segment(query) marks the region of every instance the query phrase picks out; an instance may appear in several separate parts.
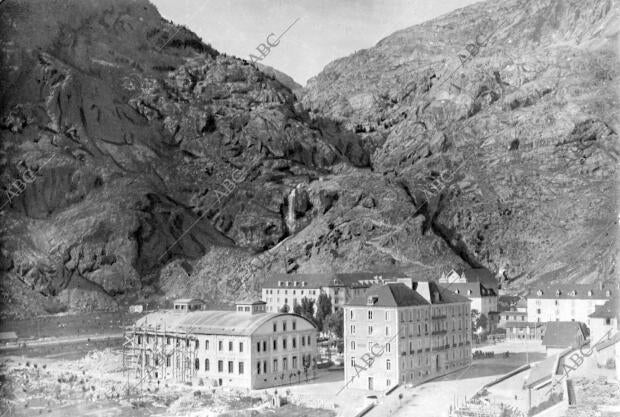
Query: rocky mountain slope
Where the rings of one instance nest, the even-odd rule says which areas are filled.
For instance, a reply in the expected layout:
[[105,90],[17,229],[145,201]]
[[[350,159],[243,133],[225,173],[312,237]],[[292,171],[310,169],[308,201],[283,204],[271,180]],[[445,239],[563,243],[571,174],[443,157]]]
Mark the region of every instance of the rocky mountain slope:
[[[313,113],[342,121],[364,137],[364,146],[371,154],[372,171],[403,185],[435,234],[449,238],[465,259],[473,259],[496,271],[504,271],[517,291],[537,281],[595,282],[618,277],[614,262],[617,255],[618,221],[617,167],[619,159],[618,132],[618,52],[619,8],[615,1],[509,1],[479,3],[417,26],[404,29],[380,41],[376,46],[333,62],[308,83],[302,102]],[[456,170],[465,175],[466,187],[443,187],[441,178]]]
[[[301,104],[288,87],[243,60],[218,53],[186,29],[163,20],[152,5],[143,0],[10,0],[0,5],[2,68],[0,74],[0,124],[3,197],[1,216],[1,274],[2,314],[15,316],[65,310],[112,309],[130,302],[196,295],[218,304],[253,294],[269,272],[376,270],[400,267],[429,278],[458,265],[486,266],[523,284],[527,273],[535,279],[603,280],[614,273],[612,242],[617,231],[614,175],[618,156],[614,87],[617,80],[615,53],[617,5],[593,0],[586,9],[563,1],[482,3],[392,35],[371,49],[334,62],[310,83]],[[496,36],[447,83],[443,72],[460,59],[455,55],[484,28]],[[524,10],[528,18],[515,17]]]

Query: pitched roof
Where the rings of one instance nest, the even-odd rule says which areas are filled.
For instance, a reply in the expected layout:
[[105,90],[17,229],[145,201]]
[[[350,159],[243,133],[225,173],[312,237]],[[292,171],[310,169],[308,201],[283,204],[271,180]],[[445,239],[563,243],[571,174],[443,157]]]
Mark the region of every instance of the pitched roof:
[[376,297],[376,301],[371,305],[374,307],[400,307],[424,305],[431,304],[425,299],[421,295],[404,284],[400,283],[389,283],[387,284],[370,287],[364,294],[352,299],[347,305],[354,306],[367,306],[369,297]]
[[[401,272],[355,272],[351,273],[308,273],[290,274],[276,273],[269,277],[263,284],[263,288],[275,288],[279,287],[279,282],[284,282],[284,288],[287,288],[285,283],[290,282],[288,288],[315,288],[334,286],[359,287],[370,287],[374,283],[383,280],[388,281],[407,277],[407,275]],[[305,282],[304,286],[299,285]],[[298,283],[297,287],[294,282]]]
[[472,302],[469,298],[458,294],[452,291],[446,287],[439,285],[434,282],[430,282],[429,285],[432,293],[436,292],[440,295],[437,299],[433,294],[432,296],[433,304],[457,303]]
[[570,321],[551,321],[546,324],[546,328],[543,340],[543,345],[549,347],[560,347],[564,348],[569,346],[578,347],[582,341],[586,339],[586,331],[583,323]]
[[136,321],[136,327],[158,328],[160,331],[175,332],[181,333],[188,332],[204,334],[235,335],[250,335],[263,324],[273,318],[280,316],[292,316],[302,320],[307,320],[299,315],[284,313],[272,313],[250,314],[231,311],[205,311],[185,312],[181,313],[169,310],[150,313]]
[[178,299],[174,300],[174,303],[196,303],[201,302],[199,303],[204,303],[204,301],[200,299],[194,298],[180,298],[182,299]]
[[616,298],[604,302],[606,303],[602,305],[595,305],[595,311],[588,316],[591,318],[618,318],[620,315],[620,304]]
[[470,297],[495,296],[498,294],[493,288],[487,288],[482,284],[478,282],[466,283],[458,283],[454,282],[456,283],[447,284],[445,288],[449,288],[452,291],[458,294],[466,295]]
[[[615,290],[610,286],[604,286],[593,284],[551,284],[531,288],[527,297],[534,299],[542,298],[549,299],[607,299],[616,294]],[[609,291],[609,295],[607,295],[607,291]]]
[[486,288],[497,289],[499,285],[499,282],[491,271],[485,268],[472,268],[468,269],[463,269],[460,274],[464,276],[468,283],[472,283],[477,282],[485,286]]

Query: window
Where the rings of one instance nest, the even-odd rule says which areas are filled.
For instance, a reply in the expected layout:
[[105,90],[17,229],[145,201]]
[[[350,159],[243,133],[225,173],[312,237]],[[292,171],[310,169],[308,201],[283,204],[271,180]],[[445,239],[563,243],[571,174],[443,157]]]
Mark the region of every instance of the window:
[[233,373],[234,367],[234,362],[232,361],[228,361],[228,373]]
[[221,351],[223,350],[223,341],[218,341],[218,350]]
[[257,363],[257,374],[259,374],[260,376],[261,370],[261,363],[259,360]]
[[265,341],[263,341],[263,351],[265,351],[266,353],[267,349],[267,342]]
[[209,340],[205,340],[205,350],[209,350]]
[[368,335],[372,335],[373,333],[373,326],[368,326]]
[[260,352],[261,350],[261,342],[259,342],[261,341],[257,342],[257,352]]
[[243,342],[239,342],[239,352],[243,352]]
[[200,367],[199,366],[200,363],[198,358],[196,358],[195,361],[195,370],[199,370]]
[[292,347],[294,350],[297,346],[297,338],[294,336],[292,339]]
[[390,359],[386,359],[386,370],[390,370],[391,368],[391,363]]
[[199,341],[197,338],[195,341],[195,348],[198,349],[200,344],[199,345]]
[[171,343],[170,337],[166,337],[166,344],[168,345],[172,344]]
[[283,331],[286,332],[287,330],[287,325],[286,321],[283,321],[282,324]]
[[273,331],[274,333],[277,332],[277,325],[274,321],[273,326]]
[[371,320],[372,320],[373,316],[373,314],[372,310],[369,310],[368,313],[368,319]]
[[223,362],[222,360],[218,360],[218,372],[223,372]]
[[305,336],[302,335],[301,338],[301,342],[302,346],[305,346]]
[[386,352],[388,352],[388,354],[391,350],[390,344],[388,342],[385,347]]
[[391,383],[390,379],[387,379],[386,382],[386,386],[390,386],[391,384]]
[[354,314],[353,310],[350,310],[350,319],[353,320],[354,318]]
[[244,362],[239,362],[238,366],[239,374],[244,374]]
[[288,360],[286,357],[282,359],[282,365],[283,363],[282,370],[284,371],[288,370]]
[[283,338],[282,342],[283,350],[286,350],[287,348],[287,339],[285,338]]
[[171,365],[171,358],[170,356],[166,356],[166,367],[170,367]]
[[385,331],[385,335],[388,336],[389,336],[390,332],[390,327],[388,326],[386,326]]
[[357,333],[356,332],[355,325],[351,325],[350,329],[350,333],[353,334]]
[[209,359],[205,359],[204,364],[204,369],[205,371],[209,371],[210,368]]
[[228,346],[228,351],[233,351],[233,342],[231,341],[229,341]]
[[351,357],[351,366],[354,367],[355,365],[355,357]]
[[309,334],[307,337],[307,343],[309,347],[311,344],[311,337]]
[[386,321],[390,320],[390,313],[389,311],[385,311],[385,319]]
[[611,320],[610,318],[606,318],[605,321],[605,325],[609,325],[611,324]]
[[296,330],[296,321],[294,320],[292,320],[292,330]]
[[355,341],[351,341],[350,344],[351,350],[355,350]]
[[273,360],[273,365],[272,372],[274,372],[274,373],[278,371],[278,360],[276,359]]
[[293,356],[292,359],[292,369],[297,369],[298,364],[297,363],[297,356]]
[[277,349],[277,341],[275,338],[273,341],[273,351],[276,351]]

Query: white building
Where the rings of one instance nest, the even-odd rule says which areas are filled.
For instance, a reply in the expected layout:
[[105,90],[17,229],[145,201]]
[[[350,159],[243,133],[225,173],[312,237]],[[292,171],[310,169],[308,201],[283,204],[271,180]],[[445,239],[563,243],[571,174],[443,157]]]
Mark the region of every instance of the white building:
[[432,282],[413,282],[409,286],[403,283],[390,283],[369,288],[364,295],[351,300],[344,308],[345,328],[344,342],[345,370],[345,387],[378,391],[388,390],[398,384],[411,383],[416,384],[467,366],[471,363],[471,322],[470,301]]
[[[589,316],[590,320],[590,346],[599,343],[595,352],[597,364],[601,366],[605,366],[608,360],[614,358],[617,348],[614,337],[618,331],[618,317],[620,314],[619,308],[620,306],[617,299],[613,299],[608,301],[603,305],[596,306],[595,311]],[[620,364],[616,363],[616,370]]]
[[[270,387],[303,381],[313,369],[316,362],[318,332],[313,323],[298,315],[281,313],[266,313],[264,301],[238,303],[235,311],[209,311],[194,307],[189,312],[187,308],[155,312],[144,316],[136,322],[133,337],[133,345],[137,353],[138,363],[143,366],[144,374],[156,379],[170,378],[185,381],[201,378],[215,386],[232,386],[253,389]],[[189,305],[184,301],[178,305]]]
[[614,295],[615,287],[611,285],[606,286],[601,284],[594,285],[563,284],[565,285],[552,285],[532,288],[527,297],[527,322],[572,321],[584,322],[590,328],[590,320],[589,315],[595,311],[595,306],[604,304]]

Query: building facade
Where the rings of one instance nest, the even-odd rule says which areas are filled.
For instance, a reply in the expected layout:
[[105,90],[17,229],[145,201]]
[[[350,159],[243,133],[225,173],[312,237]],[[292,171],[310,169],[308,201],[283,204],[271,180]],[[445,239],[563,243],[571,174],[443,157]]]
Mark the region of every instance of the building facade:
[[432,282],[412,282],[410,287],[404,283],[389,283],[369,288],[363,295],[351,300],[344,308],[345,328],[344,338],[345,374],[345,383],[347,387],[376,391],[388,390],[397,384],[416,384],[467,366],[471,363],[471,319],[470,300],[451,292]]
[[[618,320],[620,304],[616,298],[608,301],[604,304],[596,307],[594,312],[589,316],[590,320],[590,347],[598,343],[598,347],[595,351],[596,360],[598,365],[602,366],[606,366],[611,359],[615,360],[617,344],[604,343],[609,340],[614,340],[614,337],[618,331],[619,320]],[[620,364],[615,363],[617,369]]]
[[295,304],[301,304],[303,298],[315,301],[315,312],[318,298],[322,292],[332,299],[332,313],[342,308],[349,300],[362,294],[372,285],[388,281],[393,281],[400,277],[405,277],[405,274],[393,273],[380,273],[359,272],[355,273],[327,273],[305,274],[275,274],[265,281],[262,287],[261,298],[267,305],[267,312],[279,312],[285,304],[292,311]]
[[438,282],[458,294],[467,297],[472,301],[471,308],[488,317],[490,328],[486,330],[492,330],[497,325],[498,317],[499,282],[491,272],[484,268],[473,268],[460,271],[452,270],[447,274],[442,274]]
[[265,388],[302,381],[311,376],[316,362],[318,332],[313,323],[298,315],[281,313],[266,313],[264,301],[238,303],[235,311],[179,310],[154,312],[145,316],[137,321],[133,332],[133,347],[136,351],[138,364],[142,373],[147,373],[151,378],[160,379],[170,378],[185,381],[201,378],[215,386],[232,386],[252,389]]
[[593,313],[597,305],[602,305],[615,295],[615,287],[611,285],[570,285],[567,284],[563,285],[555,285],[533,288],[527,296],[527,310],[528,318],[528,322],[572,321],[583,322],[590,327],[590,320],[589,315]]

